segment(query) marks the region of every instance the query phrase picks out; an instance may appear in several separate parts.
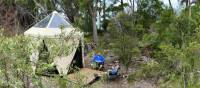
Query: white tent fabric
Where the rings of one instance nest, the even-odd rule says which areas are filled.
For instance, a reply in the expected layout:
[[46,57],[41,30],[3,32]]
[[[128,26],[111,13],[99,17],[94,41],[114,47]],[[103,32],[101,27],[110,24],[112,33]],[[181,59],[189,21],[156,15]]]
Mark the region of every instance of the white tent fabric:
[[58,28],[39,28],[33,27],[31,28],[24,33],[24,35],[26,35],[36,37],[44,37],[53,38],[57,38],[62,34],[60,33],[64,33],[66,36],[69,35],[72,31],[76,31],[75,30],[74,28],[66,28],[63,30],[62,30]]
[[[66,74],[68,73],[69,67],[71,63],[76,51],[78,46],[79,46],[80,40],[81,40],[82,47],[83,45],[83,40],[82,42],[83,37],[83,33],[79,31],[76,30],[70,23],[71,22],[66,21],[63,16],[58,13],[58,12],[55,11],[53,12],[42,20],[32,27],[26,31],[25,31],[24,35],[33,37],[37,37],[54,38],[60,38],[60,36],[61,34],[65,36],[70,36],[73,38],[68,40],[70,41],[66,44],[70,46],[71,46],[71,52],[68,56],[60,57],[56,57],[54,64],[56,64],[58,70],[61,75]],[[82,58],[84,59],[83,57],[83,53],[82,54]],[[82,52],[83,50],[83,46],[82,48]],[[62,27],[63,29],[60,28]],[[84,65],[84,60],[83,62]]]

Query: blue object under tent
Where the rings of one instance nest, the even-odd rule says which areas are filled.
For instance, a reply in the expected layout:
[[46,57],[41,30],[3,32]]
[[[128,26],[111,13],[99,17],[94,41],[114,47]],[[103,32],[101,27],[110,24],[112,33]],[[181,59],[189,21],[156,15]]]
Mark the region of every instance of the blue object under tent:
[[104,64],[105,60],[105,58],[101,55],[94,55],[93,60],[91,61],[96,62],[102,64]]

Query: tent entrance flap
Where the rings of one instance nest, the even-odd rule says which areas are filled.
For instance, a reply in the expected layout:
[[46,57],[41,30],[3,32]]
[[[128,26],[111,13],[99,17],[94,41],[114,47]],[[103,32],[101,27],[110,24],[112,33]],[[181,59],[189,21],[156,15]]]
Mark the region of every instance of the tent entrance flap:
[[[80,44],[79,40],[74,40],[77,42],[72,43],[73,45],[71,48],[72,51],[68,55],[63,57],[59,57],[55,58],[54,62],[59,73],[59,74],[63,75],[62,74],[66,75],[64,74],[68,74],[69,70],[71,67],[73,60],[74,59],[75,59],[76,62],[76,60],[77,59],[80,59],[80,60],[77,60],[78,61],[75,63],[81,63],[82,62],[82,61],[81,58],[76,58],[78,57],[78,56],[82,57],[82,55],[77,55],[78,54],[77,50],[78,52],[79,44]],[[69,41],[68,43],[71,45]],[[81,62],[77,62],[79,61],[81,61]],[[73,57],[77,57],[75,58]],[[77,51],[77,54],[76,53]]]
[[70,67],[68,74],[72,73],[77,70],[81,68],[83,68],[83,63],[84,65],[82,55],[82,48],[79,44],[79,47],[77,49],[72,61]]

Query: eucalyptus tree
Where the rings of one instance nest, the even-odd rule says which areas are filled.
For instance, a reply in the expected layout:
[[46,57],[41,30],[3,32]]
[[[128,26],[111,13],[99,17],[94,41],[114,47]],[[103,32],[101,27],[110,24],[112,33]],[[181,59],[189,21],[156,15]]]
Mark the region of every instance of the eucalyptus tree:
[[137,35],[142,28],[143,27],[137,26],[132,25],[132,16],[124,13],[120,13],[116,18],[112,19],[113,20],[109,23],[108,30],[111,36],[111,40],[109,42],[111,43],[110,46],[112,50],[115,54],[119,56],[119,60],[126,68],[126,73],[128,70],[129,66],[130,66],[132,61],[134,61],[134,59],[140,56],[140,52],[138,44],[138,37]]
[[152,24],[153,23],[159,18],[161,13],[162,13],[163,9],[163,3],[159,0],[138,0],[137,3],[137,15],[138,13],[137,22],[138,22],[142,24],[143,24],[144,27],[148,29],[149,29]]
[[183,5],[184,3],[187,8],[190,4],[190,0],[179,0],[182,5]]
[[172,10],[173,12],[173,7],[171,1],[172,0],[168,0],[170,7]]
[[11,35],[17,34],[22,32],[27,28],[31,26],[34,21],[35,17],[36,16],[34,16],[36,12],[34,11],[36,11],[34,2],[31,0],[4,0],[0,2],[0,25],[5,28],[6,28],[5,31],[6,33],[4,34],[8,35],[13,36]]
[[94,43],[98,46],[98,40],[97,27],[96,22],[97,18],[96,20],[97,15],[98,5],[99,0],[80,0],[80,4],[83,9],[88,12],[91,17],[92,21],[92,25],[93,35],[93,39]]

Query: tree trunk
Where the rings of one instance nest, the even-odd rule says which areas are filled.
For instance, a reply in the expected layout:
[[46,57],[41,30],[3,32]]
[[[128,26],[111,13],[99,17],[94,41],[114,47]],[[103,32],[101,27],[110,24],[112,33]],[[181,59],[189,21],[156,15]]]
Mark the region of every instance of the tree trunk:
[[90,4],[89,9],[90,15],[92,16],[92,20],[93,32],[93,41],[95,44],[95,48],[99,47],[98,46],[98,37],[96,23],[97,9],[98,0],[96,0],[96,2]]
[[189,5],[190,0],[186,0],[186,7],[190,6]]
[[134,1],[135,3],[135,0],[132,1],[133,7],[133,12],[134,14],[135,5]]
[[98,37],[96,23],[96,12],[93,12],[92,16],[92,20],[93,30],[93,37],[94,43],[96,44],[95,48],[96,47],[98,46]]
[[186,69],[184,67],[183,75],[184,87],[184,88],[188,88],[188,84],[187,77]]
[[173,7],[171,1],[172,0],[168,0],[170,7],[172,10],[173,12]]
[[121,6],[123,12],[124,8],[123,4],[124,4],[123,0],[121,0],[121,5],[122,7]]
[[33,0],[37,7],[38,6],[43,12],[43,13],[47,14],[47,10],[48,11],[46,7],[47,6],[44,6],[39,3],[35,0]]
[[4,85],[8,88],[11,87],[9,85],[10,77],[9,79],[8,68],[8,64],[6,60],[6,58],[3,59],[3,63],[4,67],[3,65],[4,69],[4,73],[6,84]]
[[136,1],[134,0],[129,0],[130,4],[131,2],[132,7],[130,8],[132,8],[132,12],[134,12],[135,6],[134,2]]
[[103,0],[103,23],[104,21],[103,26],[104,31],[108,31],[106,29],[105,23],[106,21],[106,17],[105,13],[106,15],[105,9],[106,11],[106,0]]
[[188,4],[189,14],[188,18],[189,17],[190,20],[191,18],[191,7],[190,0],[188,0]]

